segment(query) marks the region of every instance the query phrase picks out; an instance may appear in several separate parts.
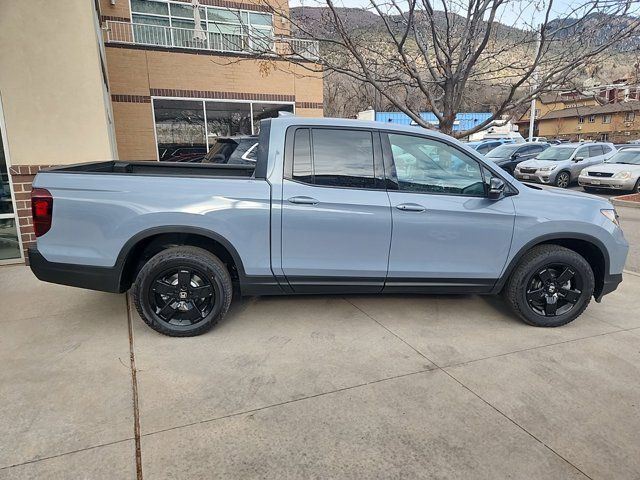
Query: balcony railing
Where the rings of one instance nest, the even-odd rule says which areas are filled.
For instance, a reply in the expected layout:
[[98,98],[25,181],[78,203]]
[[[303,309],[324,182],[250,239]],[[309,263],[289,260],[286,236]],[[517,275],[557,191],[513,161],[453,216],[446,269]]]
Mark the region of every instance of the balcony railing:
[[319,59],[319,45],[317,41],[280,36],[274,36],[268,35],[257,29],[250,33],[245,29],[238,30],[244,33],[225,33],[192,29],[114,21],[106,21],[104,37],[106,43],[119,43],[194,49],[268,56],[273,55],[292,56],[308,60],[315,61]]

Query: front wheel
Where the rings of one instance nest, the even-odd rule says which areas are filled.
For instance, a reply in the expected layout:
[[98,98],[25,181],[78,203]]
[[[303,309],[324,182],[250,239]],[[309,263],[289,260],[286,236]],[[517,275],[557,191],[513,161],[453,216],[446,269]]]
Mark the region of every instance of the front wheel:
[[587,307],[593,294],[595,282],[593,272],[588,262],[578,253],[557,245],[542,245],[535,247],[524,256],[512,274],[505,288],[506,300],[513,310],[528,324],[543,327],[555,327],[567,324],[577,318]]
[[568,188],[568,187],[570,183],[570,174],[567,172],[560,172],[556,177],[555,182],[555,186],[561,188]]
[[133,287],[132,294],[135,306],[142,319],[152,328],[160,333],[171,336],[193,336],[201,334],[212,328],[228,311],[232,296],[232,284],[230,276],[224,264],[213,254],[203,249],[189,246],[170,247],[158,253],[147,262],[140,271]]

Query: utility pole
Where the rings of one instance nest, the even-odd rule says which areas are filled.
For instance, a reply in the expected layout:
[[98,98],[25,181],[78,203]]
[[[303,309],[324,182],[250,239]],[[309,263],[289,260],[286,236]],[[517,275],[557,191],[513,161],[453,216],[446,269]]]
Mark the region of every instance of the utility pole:
[[[531,142],[533,138],[535,124],[536,102],[536,96],[533,96],[530,107],[530,111],[529,132],[528,141]],[[537,65],[532,75],[533,79],[532,90],[534,92],[538,85],[537,84],[538,76]],[[536,57],[541,47],[541,35],[539,31],[537,34],[537,42]]]

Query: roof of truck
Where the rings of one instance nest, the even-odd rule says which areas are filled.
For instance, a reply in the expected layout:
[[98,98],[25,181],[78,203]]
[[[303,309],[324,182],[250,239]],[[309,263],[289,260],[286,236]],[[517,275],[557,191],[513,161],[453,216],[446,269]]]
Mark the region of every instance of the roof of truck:
[[377,129],[409,133],[429,134],[435,137],[446,138],[451,138],[451,136],[441,133],[436,130],[428,129],[420,127],[373,121],[337,118],[316,118],[293,116],[286,116],[288,117],[271,118],[272,124],[284,128],[291,126],[313,126],[363,128]]

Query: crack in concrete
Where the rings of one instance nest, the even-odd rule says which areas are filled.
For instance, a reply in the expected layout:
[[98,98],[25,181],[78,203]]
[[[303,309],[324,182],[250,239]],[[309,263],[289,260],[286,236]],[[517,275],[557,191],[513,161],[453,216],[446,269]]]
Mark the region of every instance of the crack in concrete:
[[[565,462],[589,480],[594,480],[590,476],[570,461],[510,417],[450,373],[444,368],[451,368],[456,365],[444,367],[440,366],[403,338],[390,329],[367,312],[362,309],[345,298],[345,301],[357,309],[388,332],[393,335],[421,356],[433,364],[437,370],[442,372],[493,410],[537,442],[549,451]],[[527,351],[559,344],[567,343],[578,340],[606,335],[614,333],[618,333],[622,330],[613,331],[588,337],[547,345],[529,348],[520,351]],[[478,361],[512,354],[517,352],[512,352],[501,354],[473,361]],[[464,362],[459,365],[461,365],[472,362]]]
[[125,299],[127,316],[130,357],[130,364],[132,380],[133,411],[134,417],[134,430],[135,450],[136,472],[137,480],[143,480],[142,462],[141,439],[138,390],[137,379],[137,371],[135,361],[133,330],[129,297],[129,293],[125,293]]

